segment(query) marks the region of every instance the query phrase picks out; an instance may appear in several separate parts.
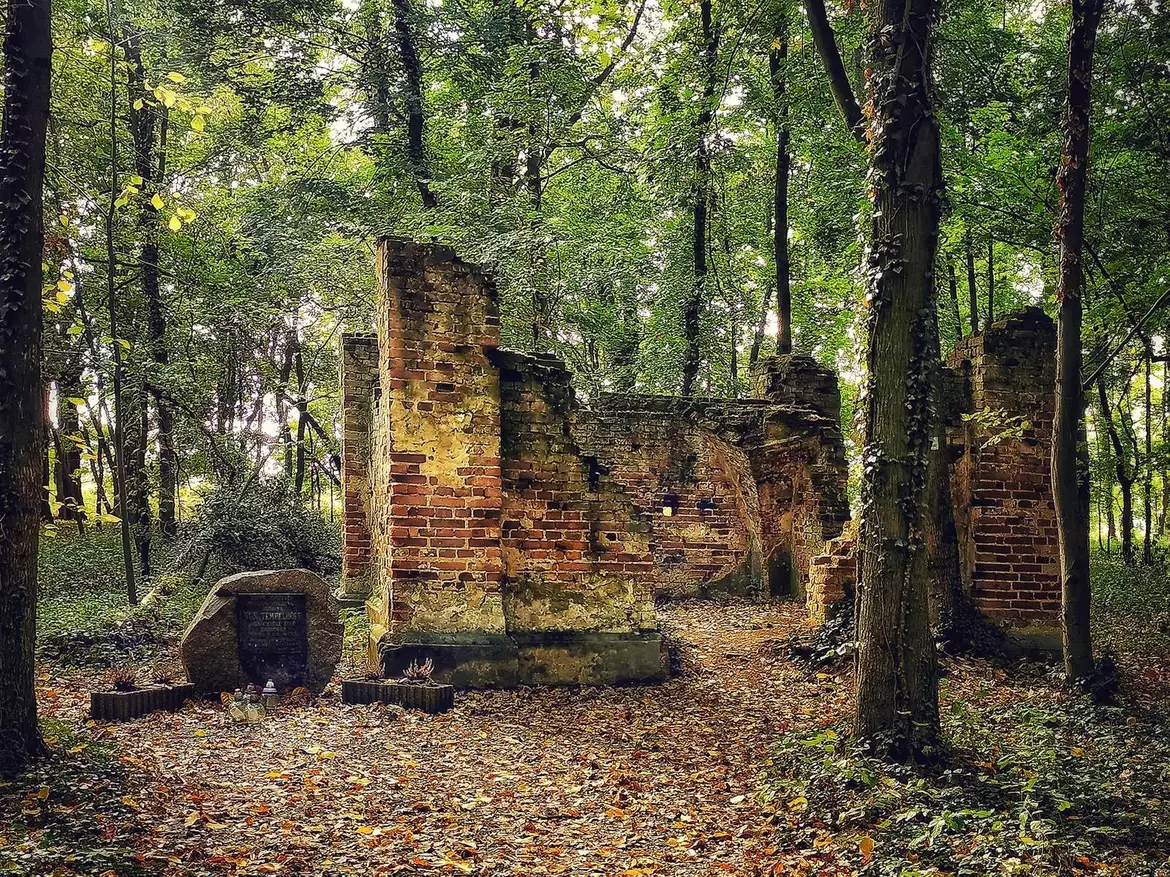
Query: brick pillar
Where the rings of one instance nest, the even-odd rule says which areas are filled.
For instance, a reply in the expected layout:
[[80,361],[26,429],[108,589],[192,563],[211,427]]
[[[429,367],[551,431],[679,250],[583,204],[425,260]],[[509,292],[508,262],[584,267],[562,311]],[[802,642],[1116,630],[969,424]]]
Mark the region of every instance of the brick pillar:
[[378,351],[376,338],[373,333],[350,333],[342,336],[340,344],[341,432],[342,553],[341,596],[363,600],[370,595],[371,540],[366,508],[369,485],[368,479],[370,415],[374,391],[378,383]]
[[1055,326],[1039,308],[1029,308],[998,321],[981,334],[964,338],[948,358],[948,365],[965,381],[965,419],[952,423],[947,435],[953,451],[952,489],[964,579],[978,608],[990,617],[1009,626],[1047,632],[1059,625],[1060,587],[1055,511],[1051,494],[1050,467],[1053,409]]
[[499,321],[495,286],[475,266],[461,262],[449,248],[386,238],[379,246],[377,264],[381,295],[377,323],[381,363],[381,397],[374,415],[376,432],[372,468],[375,554],[379,557],[380,589],[370,604],[371,636],[375,641],[388,630],[387,644],[477,640],[506,634],[500,583],[502,571],[500,540],[501,495],[499,374],[486,355],[499,344]]

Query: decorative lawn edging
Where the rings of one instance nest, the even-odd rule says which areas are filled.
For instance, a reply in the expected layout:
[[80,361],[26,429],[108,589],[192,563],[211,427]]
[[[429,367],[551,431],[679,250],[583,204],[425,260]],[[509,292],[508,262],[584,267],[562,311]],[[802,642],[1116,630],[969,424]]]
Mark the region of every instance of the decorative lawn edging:
[[93,719],[120,721],[134,719],[158,710],[175,711],[180,710],[186,700],[195,698],[195,686],[189,682],[169,685],[156,685],[125,691],[95,691],[90,693],[90,714]]
[[369,704],[377,702],[395,704],[407,708],[418,709],[431,714],[439,714],[452,709],[454,700],[454,688],[450,685],[441,684],[419,685],[377,680],[342,680],[342,698],[345,703],[354,704]]

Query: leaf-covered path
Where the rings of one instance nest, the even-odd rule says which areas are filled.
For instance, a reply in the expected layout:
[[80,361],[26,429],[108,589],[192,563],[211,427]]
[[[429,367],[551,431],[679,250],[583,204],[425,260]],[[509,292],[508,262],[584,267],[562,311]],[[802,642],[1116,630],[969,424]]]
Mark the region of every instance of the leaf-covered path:
[[661,686],[600,689],[546,689],[462,694],[453,713],[438,717],[346,705],[325,697],[312,706],[282,709],[256,727],[233,725],[218,705],[205,704],[102,730],[145,782],[126,801],[149,828],[140,846],[148,867],[174,873],[410,873],[432,871],[502,875],[753,874],[771,867],[767,813],[754,798],[772,743],[779,735],[825,725],[844,707],[842,687],[804,673],[776,656],[771,640],[782,639],[802,622],[803,613],[795,606],[770,608],[681,605],[665,610],[664,622],[681,644],[684,673]]

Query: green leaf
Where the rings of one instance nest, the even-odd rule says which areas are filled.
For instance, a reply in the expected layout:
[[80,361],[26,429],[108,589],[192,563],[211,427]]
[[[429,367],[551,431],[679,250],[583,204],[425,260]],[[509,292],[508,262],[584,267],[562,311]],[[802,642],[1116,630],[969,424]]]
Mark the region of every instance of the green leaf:
[[195,115],[191,121],[191,128],[197,132],[203,132],[205,125],[205,118],[201,115]]

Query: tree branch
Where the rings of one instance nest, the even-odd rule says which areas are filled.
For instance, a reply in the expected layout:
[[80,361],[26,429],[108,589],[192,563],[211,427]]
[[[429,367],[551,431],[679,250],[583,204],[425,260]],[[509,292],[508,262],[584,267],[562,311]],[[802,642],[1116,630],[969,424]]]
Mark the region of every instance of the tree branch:
[[856,140],[864,145],[867,141],[865,121],[847,76],[833,32],[828,20],[824,0],[804,0],[804,5],[809,21],[814,44],[825,68],[834,98],[850,132]]

